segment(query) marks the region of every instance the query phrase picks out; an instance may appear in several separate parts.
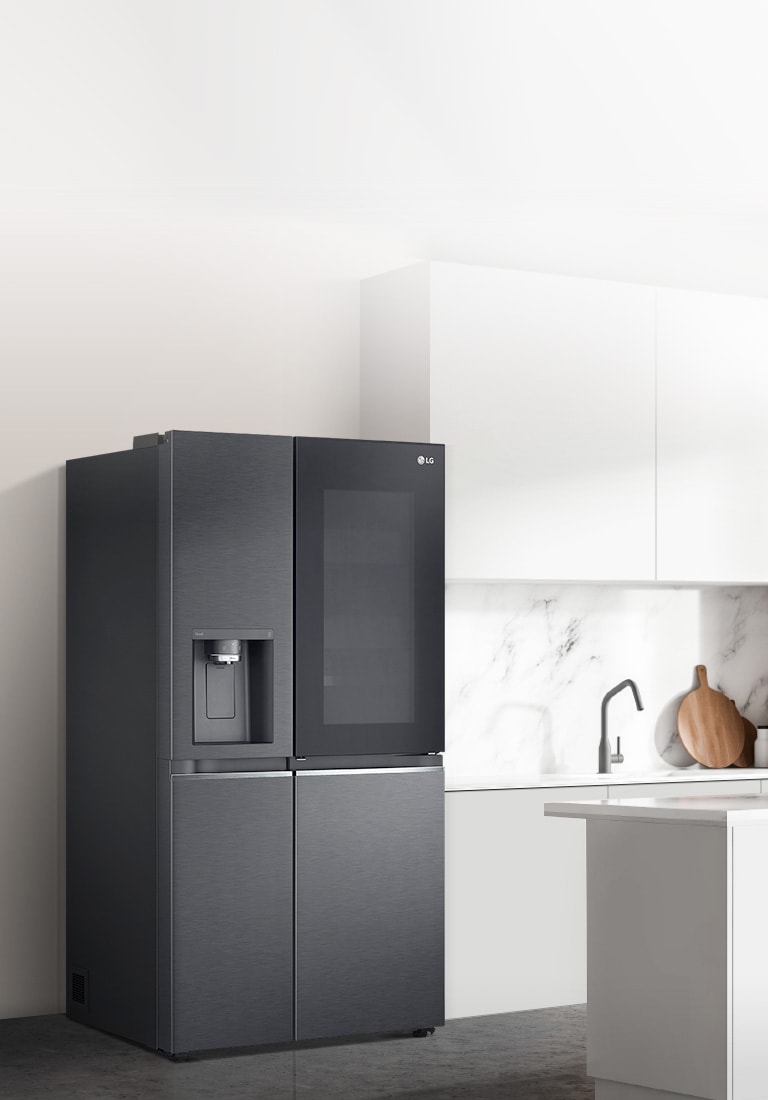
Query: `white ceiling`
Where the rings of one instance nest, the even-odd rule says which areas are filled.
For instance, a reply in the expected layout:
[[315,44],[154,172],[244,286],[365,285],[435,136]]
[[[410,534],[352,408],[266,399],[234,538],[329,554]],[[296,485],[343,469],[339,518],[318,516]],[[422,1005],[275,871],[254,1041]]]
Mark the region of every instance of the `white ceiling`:
[[0,45],[0,129],[4,157],[0,195],[8,203],[167,197],[212,201],[278,215],[391,226],[411,233],[423,256],[544,268],[768,293],[768,151],[763,114],[768,104],[768,4],[756,0],[184,0],[3,0]]

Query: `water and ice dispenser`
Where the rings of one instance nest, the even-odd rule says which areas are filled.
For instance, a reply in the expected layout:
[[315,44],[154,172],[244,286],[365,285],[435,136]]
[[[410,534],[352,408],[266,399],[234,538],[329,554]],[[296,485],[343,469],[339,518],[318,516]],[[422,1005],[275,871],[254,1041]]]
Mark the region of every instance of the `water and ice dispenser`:
[[268,629],[251,630],[214,628],[193,630],[194,736],[195,743],[272,743],[274,739],[273,704],[273,631]]

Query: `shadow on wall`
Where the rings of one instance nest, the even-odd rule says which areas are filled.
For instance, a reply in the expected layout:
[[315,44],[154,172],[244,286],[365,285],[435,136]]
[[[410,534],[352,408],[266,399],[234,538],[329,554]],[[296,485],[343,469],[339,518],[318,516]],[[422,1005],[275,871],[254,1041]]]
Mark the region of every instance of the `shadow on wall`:
[[705,655],[703,662],[710,671],[710,686],[723,692],[734,701],[740,713],[756,725],[764,725],[768,720],[768,588],[761,586],[718,588],[714,587],[701,590],[701,621],[702,649]]
[[0,734],[3,766],[0,770],[0,916],[0,1016],[17,1016],[60,1011],[63,986],[64,880],[64,469],[49,471],[0,493],[0,622],[0,697],[4,706]]
[[655,728],[655,745],[660,756],[671,766],[684,767],[695,762],[681,743],[677,729],[677,714],[680,705],[689,692],[700,687],[696,664],[702,664],[707,668],[709,686],[723,693],[734,702],[739,713],[756,725],[768,724],[768,589],[763,586],[726,586],[714,585],[699,589],[699,652],[690,668],[691,681],[688,687],[670,699],[661,709]]
[[[681,703],[689,691],[685,691],[676,695],[667,702],[660,711],[655,725],[654,738],[655,747],[662,760],[671,767],[683,768],[696,764],[696,760],[690,754],[681,741],[677,728],[677,714]],[[697,686],[697,678],[694,672],[690,690]]]

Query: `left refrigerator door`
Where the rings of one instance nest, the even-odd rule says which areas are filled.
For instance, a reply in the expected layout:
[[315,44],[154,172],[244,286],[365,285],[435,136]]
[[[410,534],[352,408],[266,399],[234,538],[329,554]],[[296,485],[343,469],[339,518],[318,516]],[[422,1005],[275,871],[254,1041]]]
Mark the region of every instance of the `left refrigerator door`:
[[172,1052],[284,1042],[293,1039],[293,785],[290,773],[242,773],[234,774],[173,776],[171,808],[172,862]]
[[164,556],[160,567],[162,606],[160,641],[161,659],[171,653],[171,665],[160,670],[171,691],[172,716],[170,734],[161,723],[158,742],[160,758],[210,761],[238,758],[285,759],[293,753],[293,440],[289,437],[175,431],[167,433],[168,443],[161,448],[167,472],[160,485],[161,542]]

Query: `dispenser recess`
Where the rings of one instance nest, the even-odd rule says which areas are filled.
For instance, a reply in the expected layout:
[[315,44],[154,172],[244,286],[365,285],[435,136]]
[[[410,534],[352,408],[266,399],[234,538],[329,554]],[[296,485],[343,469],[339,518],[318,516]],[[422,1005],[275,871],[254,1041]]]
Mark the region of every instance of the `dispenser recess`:
[[274,632],[270,629],[231,628],[195,628],[192,639],[194,696],[193,719],[193,739],[196,744],[270,744],[274,742],[273,689],[273,646]]

